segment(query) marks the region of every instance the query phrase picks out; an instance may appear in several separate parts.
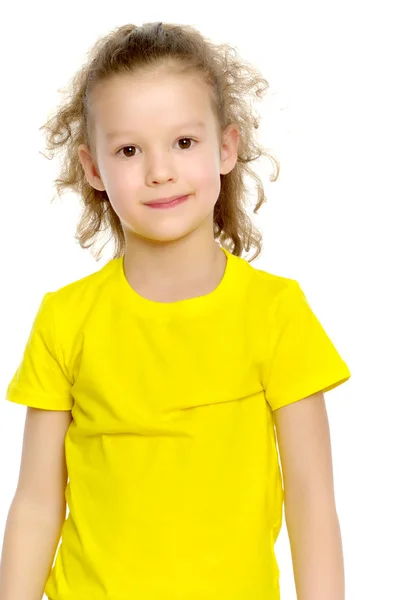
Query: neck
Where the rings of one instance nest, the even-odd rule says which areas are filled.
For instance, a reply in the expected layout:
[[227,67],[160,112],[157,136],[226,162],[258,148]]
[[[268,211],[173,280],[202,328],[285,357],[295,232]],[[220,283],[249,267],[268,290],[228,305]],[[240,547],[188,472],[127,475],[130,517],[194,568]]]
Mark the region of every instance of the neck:
[[168,290],[186,288],[208,280],[212,277],[216,270],[220,270],[226,264],[226,257],[221,249],[214,239],[195,242],[183,239],[171,244],[130,244],[125,252],[124,263],[125,274],[132,287],[137,288],[146,286],[153,289],[161,289]]

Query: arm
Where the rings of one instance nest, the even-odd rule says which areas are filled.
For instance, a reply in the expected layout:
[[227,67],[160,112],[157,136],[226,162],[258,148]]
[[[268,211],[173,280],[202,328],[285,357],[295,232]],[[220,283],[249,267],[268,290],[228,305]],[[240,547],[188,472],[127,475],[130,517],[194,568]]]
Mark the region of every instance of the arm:
[[17,488],[9,511],[5,530],[0,568],[0,600],[42,600],[46,581],[52,566],[66,514],[65,489],[68,479],[65,461],[64,442],[66,432],[72,419],[71,411],[52,411],[27,407],[20,473]]
[[297,596],[297,600],[344,600],[345,595],[343,555],[340,528],[335,503],[329,426],[323,393],[319,392],[300,401],[292,403],[274,411],[275,422],[284,483],[284,496],[285,516],[291,549]]

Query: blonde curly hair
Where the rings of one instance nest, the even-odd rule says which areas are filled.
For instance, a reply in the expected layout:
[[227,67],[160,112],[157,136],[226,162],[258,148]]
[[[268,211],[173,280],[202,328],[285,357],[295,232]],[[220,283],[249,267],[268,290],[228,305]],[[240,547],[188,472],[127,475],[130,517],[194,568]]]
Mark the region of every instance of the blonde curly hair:
[[[75,238],[83,249],[90,248],[103,230],[110,229],[115,245],[114,258],[121,257],[125,250],[125,238],[121,222],[108,199],[107,192],[94,189],[87,180],[77,150],[82,143],[91,148],[90,94],[94,87],[112,77],[172,64],[183,65],[184,69],[197,72],[210,87],[213,111],[221,132],[232,122],[239,126],[238,158],[234,168],[227,174],[221,176],[221,192],[213,209],[214,237],[224,247],[237,256],[253,247],[257,250],[249,262],[258,257],[262,250],[262,235],[256,228],[246,211],[246,193],[248,189],[244,182],[245,174],[255,181],[258,199],[253,212],[257,212],[266,199],[261,179],[249,165],[263,155],[271,159],[278,169],[269,181],[277,181],[281,164],[258,143],[253,132],[260,125],[251,105],[251,95],[261,99],[269,87],[268,83],[254,67],[239,59],[235,49],[226,44],[217,45],[205,38],[192,26],[163,23],[146,23],[141,26],[126,24],[115,29],[95,43],[88,53],[87,63],[72,77],[69,87],[65,88],[66,98],[42,127],[45,131],[48,150],[53,154],[48,158],[53,159],[55,151],[62,152],[60,172],[54,182],[59,196],[64,190],[71,189],[83,199],[83,212],[77,227]],[[93,257],[98,261],[104,245]]]

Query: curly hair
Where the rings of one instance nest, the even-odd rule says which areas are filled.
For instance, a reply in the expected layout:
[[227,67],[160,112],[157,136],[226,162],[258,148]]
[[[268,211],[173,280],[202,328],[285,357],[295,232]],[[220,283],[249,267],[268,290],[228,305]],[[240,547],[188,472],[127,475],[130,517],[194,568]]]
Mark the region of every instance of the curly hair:
[[[251,104],[252,97],[262,98],[269,86],[256,68],[238,58],[236,50],[227,44],[215,45],[191,26],[165,23],[146,23],[141,26],[128,24],[115,28],[105,36],[97,40],[88,53],[87,61],[72,78],[68,86],[57,91],[66,91],[66,98],[42,127],[46,133],[47,149],[52,153],[51,160],[55,151],[62,152],[61,166],[54,183],[59,196],[66,188],[76,192],[83,201],[83,210],[74,237],[84,249],[92,247],[103,230],[110,229],[115,246],[114,258],[121,257],[125,250],[125,237],[120,220],[108,200],[107,192],[94,189],[87,180],[77,150],[82,143],[91,148],[91,129],[90,98],[94,87],[113,77],[164,66],[174,68],[181,66],[183,70],[198,73],[209,86],[212,108],[220,132],[233,122],[239,127],[238,157],[234,168],[228,174],[220,175],[221,181],[220,193],[213,214],[214,237],[223,246],[237,256],[253,247],[257,250],[249,262],[258,257],[262,250],[262,235],[256,228],[246,210],[246,193],[248,189],[243,179],[246,175],[255,181],[258,199],[253,212],[257,212],[266,199],[261,179],[249,165],[263,155],[271,159],[277,167],[276,173],[269,181],[277,181],[281,164],[255,140],[254,130],[260,126]],[[93,257],[98,261],[104,245]]]

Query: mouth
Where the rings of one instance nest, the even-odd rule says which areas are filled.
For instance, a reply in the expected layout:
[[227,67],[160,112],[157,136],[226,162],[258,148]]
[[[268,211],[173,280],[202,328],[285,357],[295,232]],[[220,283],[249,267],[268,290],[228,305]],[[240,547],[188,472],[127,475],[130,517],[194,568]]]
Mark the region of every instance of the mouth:
[[179,205],[185,201],[189,198],[189,194],[185,196],[175,196],[171,198],[167,199],[162,199],[155,201],[147,203],[144,204],[152,208],[159,208],[157,209],[166,208],[171,208]]

